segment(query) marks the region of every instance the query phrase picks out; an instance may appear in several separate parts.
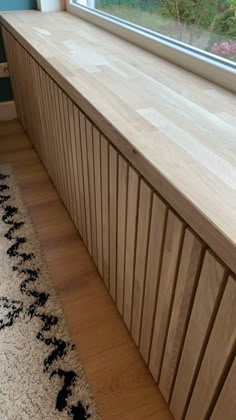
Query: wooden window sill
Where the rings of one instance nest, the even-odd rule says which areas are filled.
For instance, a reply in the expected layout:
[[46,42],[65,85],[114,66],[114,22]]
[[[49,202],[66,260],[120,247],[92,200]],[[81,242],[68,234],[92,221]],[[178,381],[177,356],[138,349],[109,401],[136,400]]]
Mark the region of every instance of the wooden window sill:
[[146,179],[228,266],[236,274],[236,140],[235,136],[236,116],[236,100],[234,94],[141,49],[109,33],[65,12],[45,14],[34,11],[1,13],[1,22],[21,44],[48,73]]

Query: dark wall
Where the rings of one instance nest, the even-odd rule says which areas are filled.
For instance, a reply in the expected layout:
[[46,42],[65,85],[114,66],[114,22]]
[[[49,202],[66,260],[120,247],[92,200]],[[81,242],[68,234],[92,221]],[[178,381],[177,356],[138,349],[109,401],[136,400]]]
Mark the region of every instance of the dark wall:
[[[0,11],[15,10],[37,9],[37,0],[0,0]],[[10,80],[9,78],[0,78],[0,102],[2,102],[9,101],[13,99],[13,95]],[[3,43],[1,32],[0,33],[0,62],[5,62],[6,58]]]

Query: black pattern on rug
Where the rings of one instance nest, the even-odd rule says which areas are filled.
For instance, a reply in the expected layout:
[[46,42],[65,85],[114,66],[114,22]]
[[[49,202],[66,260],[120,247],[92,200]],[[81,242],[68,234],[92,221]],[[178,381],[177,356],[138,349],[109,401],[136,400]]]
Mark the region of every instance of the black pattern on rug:
[[[27,242],[27,238],[20,234],[24,225],[23,221],[17,221],[18,209],[8,203],[11,197],[9,191],[10,190],[7,181],[10,175],[0,173],[0,207],[3,211],[2,222],[6,225],[8,230],[4,236],[9,242],[9,247],[7,250],[7,255],[13,262],[12,270],[16,272],[23,277],[20,287],[20,292],[32,298],[32,302],[28,307],[24,307],[23,302],[13,300],[6,296],[0,297],[0,307],[4,315],[0,322],[0,329],[10,328],[19,320],[20,314],[28,319],[32,319],[36,317],[41,320],[41,329],[35,337],[46,345],[49,351],[42,367],[45,374],[49,375],[50,379],[56,376],[60,378],[62,386],[58,393],[54,408],[60,412],[65,410],[69,417],[75,420],[85,420],[91,418],[88,407],[80,400],[74,405],[68,404],[68,398],[72,395],[78,374],[72,370],[68,370],[53,368],[55,361],[59,361],[63,359],[67,353],[74,349],[74,345],[70,342],[54,337],[53,334],[49,337],[45,332],[51,332],[53,326],[57,325],[60,321],[57,316],[45,312],[45,305],[49,297],[47,292],[38,291],[33,285],[36,281],[40,281],[40,269],[36,267],[34,261],[35,257],[34,253],[26,253],[21,251],[21,246]],[[28,268],[24,263],[32,261],[32,268]]]

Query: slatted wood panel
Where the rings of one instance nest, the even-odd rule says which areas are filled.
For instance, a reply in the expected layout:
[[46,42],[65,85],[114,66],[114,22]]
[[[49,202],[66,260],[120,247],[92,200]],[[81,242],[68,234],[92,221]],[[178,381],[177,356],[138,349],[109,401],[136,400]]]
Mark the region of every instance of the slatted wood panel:
[[232,358],[235,352],[235,279],[228,276],[227,268],[208,250],[199,238],[150,186],[86,115],[7,31],[3,29],[18,114],[59,193],[92,258],[154,378],[157,382],[176,419],[188,418],[199,419],[212,414],[214,419],[219,419],[223,409],[233,414],[231,397],[234,380],[231,373],[235,371]]
[[211,418],[211,420],[221,420],[225,418],[225,413],[227,413],[227,420],[235,420],[236,406],[236,357],[234,360],[225,382],[222,390],[214,408]]
[[185,340],[178,370],[170,406],[175,417],[179,419],[186,412],[188,401],[191,396],[192,390],[205,349],[205,348],[214,319],[215,313],[218,309],[219,301],[222,295],[225,282],[225,268],[207,251],[204,260],[196,293]]
[[86,118],[86,133],[87,153],[88,167],[89,189],[90,208],[91,228],[92,248],[92,252],[93,260],[97,266],[97,239],[96,218],[95,195],[95,187],[94,168],[93,145],[93,128],[91,122]]
[[81,226],[80,234],[83,239],[84,243],[87,244],[87,236],[86,223],[85,200],[84,186],[83,175],[82,152],[81,149],[81,140],[80,125],[79,112],[78,108],[73,105],[74,124],[75,128],[75,137],[76,155],[76,159],[78,170],[78,177],[76,181],[76,185],[78,182],[78,185],[80,201],[78,208],[78,218],[80,218],[80,222]]
[[133,284],[134,280],[135,254],[136,239],[137,225],[138,203],[139,193],[139,176],[136,171],[129,167],[128,176],[127,206],[126,234],[125,255],[125,267],[124,290],[124,320],[129,330],[131,327],[132,308],[133,296]]
[[236,348],[236,284],[233,278],[230,277],[227,282],[225,290],[217,314],[207,346],[196,382],[187,412],[186,416],[186,420],[197,420],[200,418],[207,418],[210,410],[211,404],[214,400],[221,382],[221,378],[224,378],[224,373],[235,354]]
[[185,337],[186,330],[191,309],[197,282],[199,277],[199,269],[201,266],[202,261],[203,245],[188,228],[185,232],[185,234],[177,281],[167,337],[162,366],[159,386],[162,393],[166,400],[169,401],[175,377],[175,375],[182,349],[183,341]]
[[109,144],[109,236],[110,258],[110,271],[109,275],[110,279],[110,292],[112,297],[115,302],[116,300],[116,287],[117,265],[117,203],[117,194],[118,172],[118,154],[116,150]]
[[150,215],[152,200],[152,192],[148,185],[141,179],[140,185],[139,204],[137,224],[136,258],[135,260],[134,279],[134,286],[132,310],[132,326],[131,330],[135,343],[139,346],[141,323],[142,318],[143,302],[145,284],[146,268],[147,255],[149,235],[150,223]]
[[109,280],[110,266],[109,255],[110,251],[109,246],[109,147],[108,142],[104,136],[101,136],[101,187],[102,199],[101,197],[102,205],[102,216],[103,250],[103,277],[106,285],[109,290],[110,278]]
[[166,338],[173,300],[175,287],[177,276],[183,237],[184,225],[182,221],[170,210],[168,213],[166,233],[163,254],[163,258],[160,281],[157,300],[155,320],[153,333],[149,367],[155,380],[159,381],[160,372],[164,353]]
[[124,287],[125,265],[126,244],[125,240],[126,236],[126,221],[127,199],[127,193],[128,165],[126,161],[119,155],[118,162],[118,192],[117,215],[117,307],[121,315],[123,315],[123,309]]
[[102,230],[102,205],[101,182],[101,149],[100,134],[98,130],[93,126],[93,144],[94,166],[94,186],[95,192],[96,224],[97,230],[96,234],[97,240],[97,264],[98,270],[101,276],[103,276],[103,253]]
[[142,321],[141,337],[140,344],[140,350],[144,360],[148,363],[150,351],[156,305],[156,298],[158,293],[160,272],[162,260],[164,239],[165,235],[167,211],[167,207],[161,199],[154,194],[153,198],[151,220],[150,226],[149,245],[147,259],[146,281],[145,288]]
[[[69,122],[71,137],[72,159],[72,164],[74,176],[74,200],[73,200],[75,204],[74,213],[74,222],[81,236],[82,236],[82,227],[81,206],[81,202],[82,200],[80,194],[80,190],[79,186],[80,182],[80,176],[78,166],[77,151],[77,147],[76,149],[77,142],[75,122],[74,105],[70,100],[69,102]],[[56,117],[56,111],[55,113],[55,119]],[[58,181],[61,182],[61,179]],[[55,106],[56,108],[56,103]]]

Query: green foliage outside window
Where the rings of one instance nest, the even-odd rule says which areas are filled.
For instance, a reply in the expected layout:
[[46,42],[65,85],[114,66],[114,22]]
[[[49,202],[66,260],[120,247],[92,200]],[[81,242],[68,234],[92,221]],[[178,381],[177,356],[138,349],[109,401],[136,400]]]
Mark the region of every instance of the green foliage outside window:
[[207,28],[211,25],[217,13],[219,1],[217,0],[163,0],[164,6],[163,14],[165,14],[174,18],[181,24],[192,24],[200,26]]
[[179,40],[183,42],[211,52],[234,61],[236,61],[235,49],[236,47],[236,0],[96,0],[95,7],[106,12],[135,23],[139,25]]

